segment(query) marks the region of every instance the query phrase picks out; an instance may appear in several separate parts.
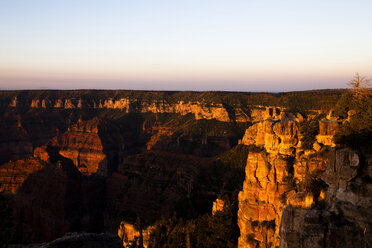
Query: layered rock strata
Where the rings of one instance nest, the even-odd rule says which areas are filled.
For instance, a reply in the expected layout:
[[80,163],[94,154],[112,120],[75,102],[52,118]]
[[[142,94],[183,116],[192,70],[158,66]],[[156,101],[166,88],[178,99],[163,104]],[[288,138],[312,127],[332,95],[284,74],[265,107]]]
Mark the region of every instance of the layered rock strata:
[[75,165],[81,173],[88,175],[96,173],[106,175],[108,163],[105,152],[103,152],[104,148],[100,137],[98,133],[98,128],[100,121],[97,117],[91,120],[84,122],[80,120],[75,124],[69,127],[66,132],[57,136],[51,140],[50,144],[59,148],[59,153],[63,156],[72,160]]
[[[147,113],[145,112],[158,113],[177,113],[183,115],[191,113],[194,114],[196,119],[216,119],[222,121],[230,121],[229,114],[222,104],[207,105],[202,102],[189,102],[179,101],[173,104],[167,102],[162,100],[146,101],[128,98],[114,99],[111,98],[102,100],[103,99],[95,100],[91,99],[89,100],[85,100],[78,98],[58,98],[56,99],[30,99],[30,102],[26,102],[29,108],[60,109],[80,109],[84,108],[105,109],[119,109],[127,113],[138,112]],[[9,106],[15,108],[21,105],[25,105],[24,101],[21,102],[16,96],[9,104]],[[244,120],[245,122],[249,117],[240,115]]]
[[283,107],[278,107],[256,106],[249,108],[240,104],[235,104],[234,106],[230,106],[220,103],[216,103],[212,104],[208,103],[204,100],[198,101],[184,101],[168,102],[165,100],[156,99],[150,100],[138,99],[129,97],[123,98],[89,99],[76,97],[66,98],[25,98],[20,98],[16,96],[6,105],[12,108],[31,109],[53,109],[58,110],[65,109],[69,110],[78,109],[116,109],[126,113],[174,113],[184,115],[189,114],[193,114],[197,120],[202,119],[214,119],[226,122],[230,121],[245,122],[249,121],[254,122],[261,121],[268,118],[276,119],[280,119],[284,109]]
[[320,192],[301,192],[299,185],[305,184],[313,173],[324,170],[326,159],[318,158],[303,152],[299,141],[300,135],[298,128],[298,121],[294,115],[282,114],[280,119],[267,119],[248,128],[241,142],[243,144],[252,146],[257,148],[249,153],[245,170],[246,177],[243,185],[243,189],[239,194],[238,224],[240,229],[240,236],[238,242],[238,247],[278,247],[281,241],[279,231],[282,220],[282,213],[287,204],[304,208],[308,208],[312,206],[315,198],[317,202]]

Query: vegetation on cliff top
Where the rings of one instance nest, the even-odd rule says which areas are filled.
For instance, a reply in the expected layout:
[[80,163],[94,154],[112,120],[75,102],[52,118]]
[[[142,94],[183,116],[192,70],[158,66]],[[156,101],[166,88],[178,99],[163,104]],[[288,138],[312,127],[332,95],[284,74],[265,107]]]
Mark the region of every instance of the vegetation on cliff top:
[[372,147],[372,90],[367,88],[361,88],[360,82],[359,73],[357,78],[352,80],[350,85],[354,85],[353,91],[343,94],[337,104],[334,113],[343,119],[349,118],[344,121],[334,137],[334,141],[337,145],[358,148],[362,146]]
[[301,142],[302,148],[307,149],[312,149],[313,147],[314,142],[316,141],[316,137],[319,133],[319,121],[325,116],[321,114],[311,119],[306,119],[300,122],[299,125],[299,130],[302,135],[301,140]]

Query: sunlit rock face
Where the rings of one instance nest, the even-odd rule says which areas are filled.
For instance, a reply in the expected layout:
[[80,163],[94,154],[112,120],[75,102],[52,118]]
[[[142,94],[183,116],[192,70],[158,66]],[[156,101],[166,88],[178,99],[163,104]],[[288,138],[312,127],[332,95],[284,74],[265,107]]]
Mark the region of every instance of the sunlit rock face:
[[[290,157],[285,155],[269,154],[263,153],[250,153],[248,157],[246,169],[246,178],[243,185],[243,189],[239,194],[239,200],[238,223],[240,230],[239,247],[274,247],[280,244],[279,228],[281,223],[282,212],[286,205],[289,204],[306,208],[311,207],[313,203],[313,195],[309,193],[296,193],[294,190],[288,189],[288,181],[290,177],[295,181],[293,174],[290,174],[289,167],[294,167],[297,165],[291,164]],[[307,157],[301,157],[303,165],[306,170],[302,173],[297,173],[297,177],[300,174],[304,180],[306,171],[311,174],[315,170],[319,170],[324,168],[324,161],[319,161],[316,167],[313,167],[314,161]],[[301,178],[296,180],[301,183]]]
[[254,145],[263,147],[270,153],[290,155],[294,154],[296,146],[298,148],[299,137],[299,133],[297,123],[296,121],[286,118],[281,120],[273,119],[267,119],[264,121],[253,125],[246,130],[245,134],[242,139],[242,144],[249,145]]
[[137,134],[136,129],[140,129],[140,126],[133,128],[126,128],[126,122],[118,123],[109,119],[95,117],[95,118],[84,120],[79,119],[75,124],[68,126],[67,130],[53,138],[48,144],[58,148],[60,154],[65,157],[71,159],[80,172],[85,175],[91,175],[96,174],[102,176],[109,176],[116,168],[126,155],[137,151],[140,147],[145,145],[145,140],[141,135],[143,133]]
[[28,159],[18,160],[14,162],[10,162],[3,164],[0,168],[0,182],[1,180],[0,188],[0,192],[3,192],[15,194],[17,191],[28,177],[30,175],[44,168],[46,163],[49,159],[49,156],[45,149],[39,148],[35,150],[34,157],[26,158]]
[[321,144],[334,147],[335,145],[333,141],[333,137],[336,133],[337,132],[341,122],[336,120],[321,120],[319,123],[319,133],[316,138],[318,143],[322,143]]
[[100,121],[97,117],[89,121],[83,121],[79,120],[76,124],[70,126],[66,132],[56,137],[51,141],[51,145],[58,147],[61,155],[72,160],[81,173],[88,175],[96,173],[101,174],[107,174],[108,166],[106,155],[103,151],[104,148],[98,133],[98,128]]
[[319,192],[300,192],[294,187],[294,183],[298,185],[304,183],[310,175],[317,171],[323,171],[325,168],[326,159],[314,156],[301,152],[299,141],[300,134],[298,128],[298,121],[300,118],[291,113],[277,113],[279,119],[267,119],[253,125],[247,129],[241,143],[247,145],[253,145],[258,147],[263,150],[260,152],[250,152],[248,156],[245,171],[246,176],[243,185],[243,189],[239,194],[238,224],[240,229],[240,236],[238,242],[238,247],[278,247],[281,243],[281,239],[279,231],[282,221],[283,211],[287,205],[295,206],[304,209],[308,209],[312,207],[314,203],[314,197],[318,198]]
[[313,207],[309,209],[301,207],[288,206],[284,209],[280,230],[281,242],[280,247],[286,248],[293,247],[302,247],[306,248],[315,247],[323,248],[328,247],[366,247],[367,241],[372,239],[372,233],[368,231],[372,229],[372,222],[370,218],[372,214],[372,185],[371,180],[372,156],[369,151],[358,152],[347,149],[335,149],[330,152],[327,168],[322,176],[328,187],[325,193],[325,197],[321,206]]
[[[276,170],[279,169],[281,163],[277,160],[278,168],[268,168],[272,166],[268,161],[269,158],[264,154],[258,153],[251,153],[248,157],[246,169],[246,179],[243,185],[243,190],[239,194],[239,200],[238,223],[240,230],[239,247],[254,247],[257,242],[264,244],[270,244],[275,245],[276,240],[275,235],[275,231],[276,219],[280,220],[280,208],[279,195],[285,190],[273,179],[276,175]],[[262,226],[263,221],[271,223],[271,227]],[[280,173],[284,173],[282,169]]]
[[224,200],[218,198],[213,202],[212,211],[212,215],[213,215],[218,212],[223,211],[225,203]]
[[122,241],[123,246],[126,247],[136,246],[137,247],[142,247],[147,248],[149,243],[150,234],[153,228],[152,226],[149,226],[145,228],[140,227],[136,227],[135,225],[122,221],[118,230],[118,236]]
[[[171,113],[183,115],[189,114],[193,114],[196,119],[214,119],[226,122],[230,121],[243,122],[255,122],[262,121],[266,119],[282,119],[285,108],[273,106],[251,106],[248,108],[239,103],[230,106],[220,103],[207,103],[204,99],[198,100],[178,100],[170,102],[162,99],[144,99],[132,97],[114,98],[107,96],[94,98],[88,97],[81,98],[76,96],[68,97],[57,96],[51,97],[34,97],[30,96],[25,99],[16,96],[8,102],[7,106],[13,108],[32,109],[61,110],[65,109],[72,110],[101,109],[119,110],[126,113]],[[295,117],[299,120],[303,117],[299,115]]]
[[[85,100],[78,98],[41,99],[35,98],[27,99],[27,101],[21,100],[16,97],[7,105],[14,108],[20,107],[48,109],[83,109],[87,108],[102,109],[118,109],[130,113],[134,112],[141,113],[151,112],[152,113],[177,113],[183,115],[191,113],[194,114],[196,119],[216,119],[220,121],[231,121],[229,114],[225,107],[221,104],[207,105],[206,103],[197,101],[195,102],[189,102],[179,101],[174,103],[170,103],[160,100],[154,100],[152,101],[126,98],[114,99],[110,98],[106,99],[96,99]],[[237,121],[246,121],[250,118],[240,110]]]

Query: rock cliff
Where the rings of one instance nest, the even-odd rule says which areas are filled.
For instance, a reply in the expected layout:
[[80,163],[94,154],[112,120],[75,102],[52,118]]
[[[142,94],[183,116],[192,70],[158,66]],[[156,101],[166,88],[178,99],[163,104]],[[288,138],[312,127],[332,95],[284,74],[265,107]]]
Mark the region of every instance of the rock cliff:
[[[95,100],[95,99],[84,100],[80,98],[73,98],[41,99],[37,98],[21,99],[14,97],[7,106],[14,108],[20,107],[35,109],[87,109],[91,108],[96,109],[118,109],[127,113],[133,113],[131,112],[142,113],[150,112],[153,113],[175,113],[183,115],[193,113],[196,119],[216,119],[220,121],[230,121],[229,114],[225,107],[221,104],[208,105],[205,103],[197,101],[195,102],[189,102],[179,101],[175,103],[169,103],[163,100],[152,100],[152,101],[129,98],[111,99],[113,98]],[[245,115],[243,111],[239,111],[239,117],[237,121],[247,121],[250,116]]]
[[242,144],[248,145],[252,145],[264,147],[268,153],[291,155],[293,155],[298,144],[299,140],[299,134],[297,125],[295,121],[291,120],[286,120],[268,119],[253,125],[247,129],[245,134],[242,140]]
[[31,94],[23,96],[20,94],[10,94],[8,101],[0,102],[2,108],[11,108],[24,110],[86,110],[90,109],[115,110],[119,110],[126,113],[171,113],[183,115],[189,114],[193,114],[196,120],[205,119],[214,119],[225,122],[231,121],[242,122],[255,122],[264,120],[269,116],[274,119],[278,119],[285,109],[285,107],[266,106],[256,105],[247,106],[238,101],[232,104],[228,104],[217,94],[215,102],[203,98],[199,99],[180,100],[174,99],[165,99],[168,97],[160,97],[155,93],[149,92],[145,98],[140,93],[138,97],[129,95],[126,97],[111,97],[104,94],[100,95],[95,93],[96,98],[90,96],[88,97],[84,94],[79,95],[78,93],[73,96],[66,96],[70,94],[55,94],[36,96]]
[[96,173],[106,175],[108,170],[108,163],[106,155],[103,151],[104,148],[98,133],[98,127],[100,120],[95,118],[84,122],[80,120],[75,124],[69,127],[65,133],[59,135],[52,139],[50,143],[51,145],[59,148],[59,153],[63,156],[72,160],[81,173],[88,175]]
[[333,137],[336,133],[341,123],[341,121],[335,120],[321,120],[319,123],[319,134],[316,136],[317,142],[325,145],[334,147],[335,145],[332,139],[333,139]]
[[370,215],[372,215],[371,196],[372,185],[371,180],[371,153],[365,149],[356,150],[333,148],[328,154],[327,147],[335,146],[332,140],[338,129],[340,121],[331,118],[319,121],[319,133],[316,137],[313,150],[304,150],[301,146],[301,134],[299,130],[299,122],[292,116],[282,114],[279,119],[270,117],[249,127],[246,131],[241,143],[253,147],[248,156],[247,163],[245,170],[246,175],[242,190],[239,194],[238,224],[240,229],[238,247],[317,247],[321,248],[332,247],[363,247],[372,239]]
[[249,154],[245,171],[246,176],[243,185],[243,189],[239,194],[238,224],[240,229],[240,235],[238,243],[238,247],[278,247],[281,242],[279,228],[282,222],[282,216],[284,208],[289,204],[294,206],[305,207],[310,207],[319,196],[320,192],[312,191],[306,189],[306,184],[312,183],[313,178],[311,176],[318,171],[324,170],[326,159],[319,158],[310,153],[304,153],[300,143],[300,136],[297,116],[290,114],[282,113],[279,119],[268,119],[253,125],[247,129],[241,143],[255,147]]
[[306,208],[293,206],[287,206],[284,211],[280,229],[281,241],[280,247],[317,247],[321,248],[332,247],[367,247],[367,242],[371,242],[372,238],[371,226],[372,224],[370,217],[372,213],[372,187],[371,178],[372,158],[370,152],[366,151],[355,151],[348,149],[333,149],[330,153],[327,168],[322,177],[328,186],[328,188],[325,192],[325,198],[319,205]]

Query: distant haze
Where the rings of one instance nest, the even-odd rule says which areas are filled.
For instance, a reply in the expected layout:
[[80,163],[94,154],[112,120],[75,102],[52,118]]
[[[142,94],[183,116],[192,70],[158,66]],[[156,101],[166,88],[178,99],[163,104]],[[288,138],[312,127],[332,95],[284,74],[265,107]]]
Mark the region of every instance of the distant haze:
[[77,89],[88,88],[111,89],[180,90],[281,91],[334,88],[345,88],[348,81],[358,72],[372,79],[372,0],[289,1],[265,0],[261,1],[239,0],[224,1],[220,0],[186,1],[164,0],[119,0],[115,1],[77,0],[52,1],[47,0],[0,0],[0,89]]

